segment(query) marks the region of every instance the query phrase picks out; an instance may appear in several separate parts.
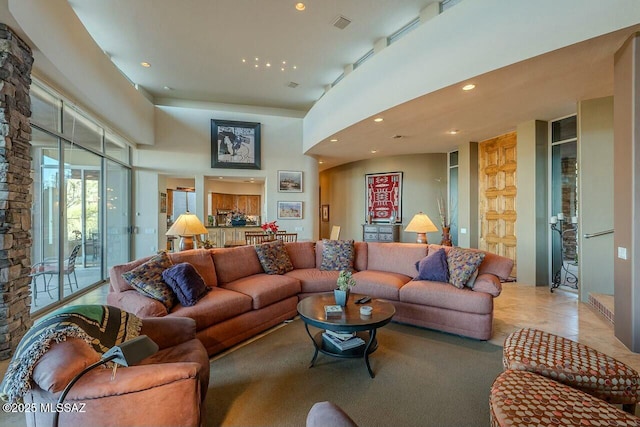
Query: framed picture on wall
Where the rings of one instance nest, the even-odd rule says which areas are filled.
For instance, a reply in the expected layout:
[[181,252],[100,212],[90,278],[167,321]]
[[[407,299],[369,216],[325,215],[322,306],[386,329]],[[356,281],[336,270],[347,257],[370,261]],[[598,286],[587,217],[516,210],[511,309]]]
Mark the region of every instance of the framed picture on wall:
[[167,213],[167,194],[161,192],[160,195],[160,213]]
[[303,171],[278,171],[278,192],[303,192],[302,188]]
[[321,206],[321,218],[322,222],[329,222],[330,218],[329,217],[329,205],[327,204]]
[[365,174],[366,201],[365,206],[365,221],[370,220],[373,222],[397,223],[402,221],[402,184],[403,172],[387,172],[389,173]]
[[230,121],[211,119],[211,158],[212,168],[255,169],[261,169],[261,123]]
[[303,219],[303,202],[299,201],[277,201],[277,219]]

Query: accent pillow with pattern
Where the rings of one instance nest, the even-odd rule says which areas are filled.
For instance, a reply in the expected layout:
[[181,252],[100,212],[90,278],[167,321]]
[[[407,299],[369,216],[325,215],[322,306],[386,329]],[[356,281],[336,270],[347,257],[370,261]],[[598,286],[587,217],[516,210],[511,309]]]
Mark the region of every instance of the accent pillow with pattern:
[[266,274],[283,274],[294,269],[293,265],[284,244],[283,240],[276,240],[274,241],[255,245],[255,249],[259,260]]
[[176,303],[176,295],[166,282],[163,279],[162,275],[163,271],[172,266],[172,262],[166,253],[162,252],[148,260],[148,261],[129,271],[122,274],[122,276],[127,283],[139,292],[147,297],[155,299],[163,303],[169,311]]
[[322,258],[322,262],[319,269],[322,270],[342,270],[353,271],[354,267],[355,251],[354,240],[335,240],[323,239]]
[[482,262],[485,256],[484,252],[454,247],[447,253],[447,259],[449,274],[449,283],[458,288],[462,289]]

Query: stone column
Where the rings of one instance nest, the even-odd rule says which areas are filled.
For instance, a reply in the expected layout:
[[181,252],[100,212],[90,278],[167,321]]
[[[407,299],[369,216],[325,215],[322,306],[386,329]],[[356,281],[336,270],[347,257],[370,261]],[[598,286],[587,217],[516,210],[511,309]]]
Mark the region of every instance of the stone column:
[[33,60],[31,49],[5,24],[0,24],[0,296],[0,360],[10,357],[22,337],[32,324],[30,316],[30,279],[29,275],[31,262],[31,216],[32,196],[31,159],[30,148],[31,130],[29,119],[31,113],[29,91],[31,81],[30,77]]

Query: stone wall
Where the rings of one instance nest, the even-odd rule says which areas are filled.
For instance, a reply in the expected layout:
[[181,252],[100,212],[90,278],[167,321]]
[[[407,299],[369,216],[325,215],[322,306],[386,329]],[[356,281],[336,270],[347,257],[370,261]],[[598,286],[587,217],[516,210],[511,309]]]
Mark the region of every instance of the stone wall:
[[30,316],[30,279],[29,275],[31,262],[31,216],[32,196],[31,159],[30,148],[31,130],[29,119],[31,113],[29,92],[31,81],[30,76],[33,59],[30,47],[20,39],[5,24],[0,24],[0,296],[0,360],[10,357],[22,337],[32,324]]

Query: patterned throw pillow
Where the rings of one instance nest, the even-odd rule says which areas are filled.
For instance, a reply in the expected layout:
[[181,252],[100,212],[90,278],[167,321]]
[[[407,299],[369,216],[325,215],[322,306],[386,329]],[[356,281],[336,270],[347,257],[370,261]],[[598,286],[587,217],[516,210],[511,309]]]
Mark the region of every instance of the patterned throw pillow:
[[429,255],[416,263],[416,267],[419,273],[417,277],[413,280],[423,280],[445,282],[446,284],[449,280],[449,274],[447,262],[447,256],[444,249],[442,248],[437,251]]
[[294,269],[290,258],[282,240],[276,240],[271,242],[255,245],[255,249],[260,262],[266,274],[283,274]]
[[447,253],[447,260],[449,272],[449,282],[456,287],[462,289],[472,276],[474,272],[484,259],[485,255],[483,252],[455,247]]
[[323,239],[322,262],[319,270],[342,270],[353,271],[354,267],[355,249],[353,240],[333,240]]
[[163,271],[162,276],[165,282],[169,285],[176,295],[181,305],[186,307],[195,305],[197,301],[209,292],[210,288],[208,288],[203,279],[192,264],[184,262],[175,265]]
[[156,299],[161,302],[170,310],[176,303],[176,296],[169,286],[165,283],[162,277],[162,272],[173,265],[167,254],[162,252],[139,266],[129,271],[122,274],[122,276],[127,283],[142,294],[150,298]]

